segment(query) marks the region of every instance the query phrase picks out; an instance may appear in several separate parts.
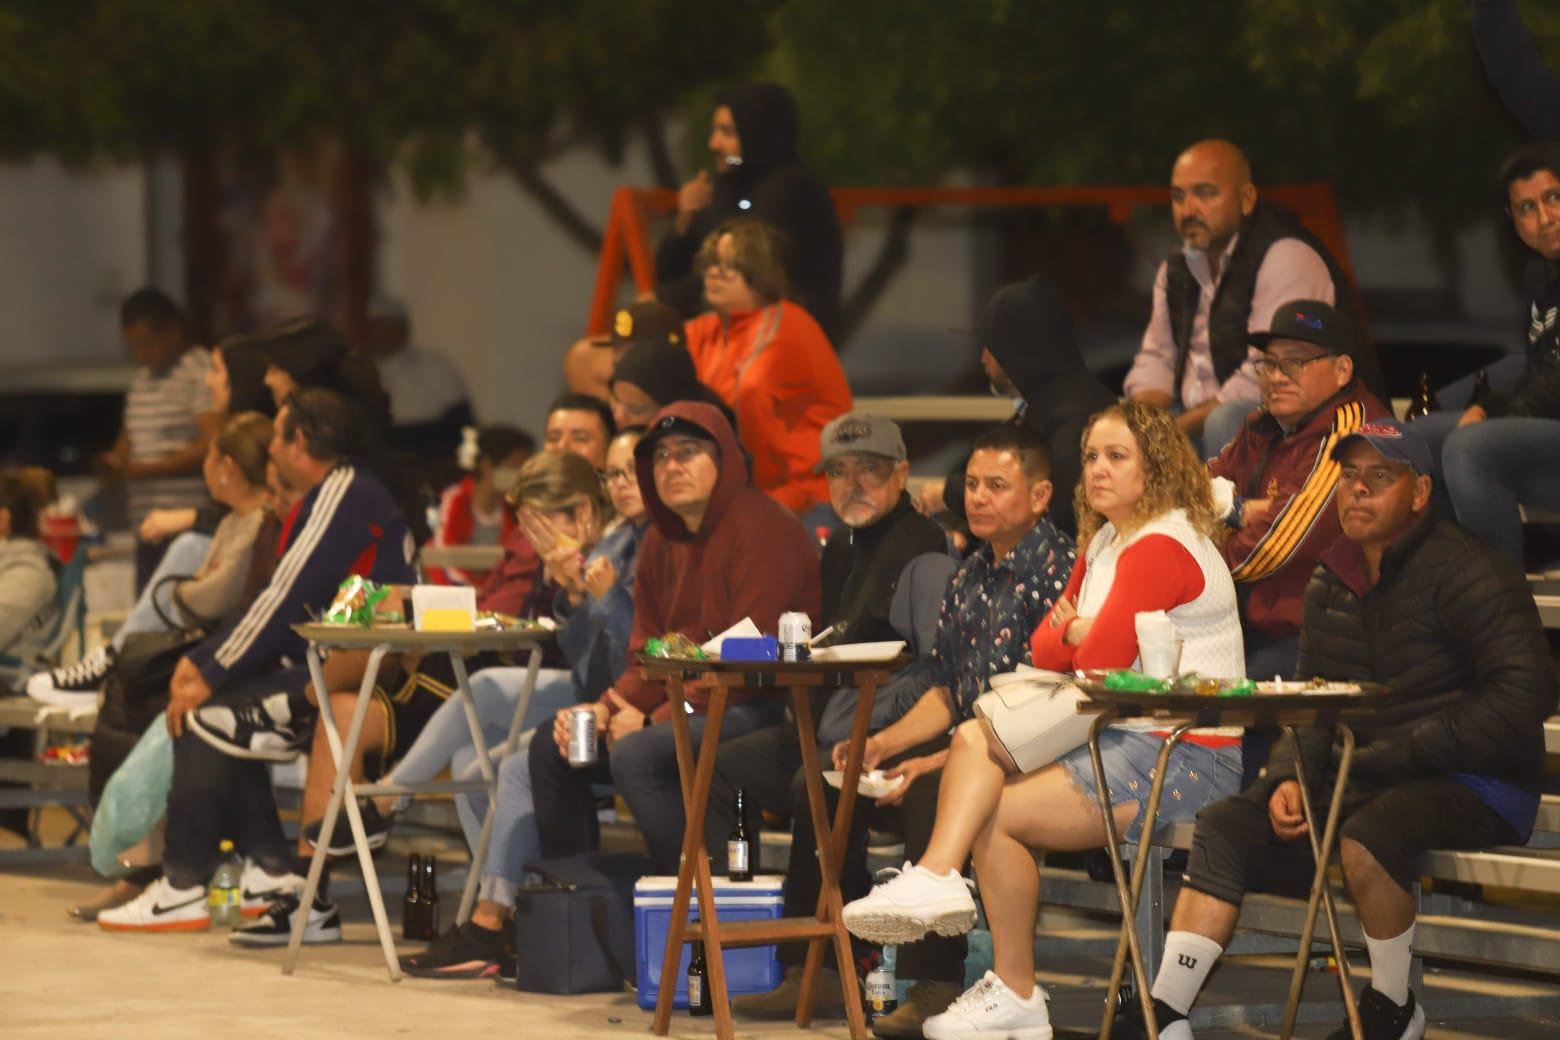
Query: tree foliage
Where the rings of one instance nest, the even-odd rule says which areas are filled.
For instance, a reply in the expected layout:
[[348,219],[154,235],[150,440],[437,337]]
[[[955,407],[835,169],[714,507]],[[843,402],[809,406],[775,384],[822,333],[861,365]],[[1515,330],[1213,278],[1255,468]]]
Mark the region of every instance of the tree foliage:
[[[1069,0],[861,0],[846,6],[799,0],[775,13],[769,71],[798,90],[809,156],[827,177],[841,183],[928,184],[961,167],[1002,183],[1151,183],[1164,181],[1174,154],[1201,137],[1227,136],[1247,148],[1261,181],[1330,181],[1348,206],[1365,209],[1415,207],[1452,226],[1488,208],[1492,170],[1520,137],[1486,83],[1472,38],[1468,0],[1180,0],[1171,4],[1074,3]],[[1560,68],[1560,8],[1527,2],[1522,11],[1539,46]]]

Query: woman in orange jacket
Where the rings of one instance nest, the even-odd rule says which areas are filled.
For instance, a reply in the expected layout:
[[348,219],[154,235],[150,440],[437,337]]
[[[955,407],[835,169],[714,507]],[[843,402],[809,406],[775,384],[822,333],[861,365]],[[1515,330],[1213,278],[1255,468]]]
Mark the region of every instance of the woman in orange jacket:
[[696,260],[711,311],[686,323],[686,339],[699,379],[730,405],[736,413],[741,442],[752,458],[752,484],[797,514],[829,499],[824,478],[813,470],[820,459],[820,433],[825,423],[852,408],[851,393],[831,342],[809,313],[790,299],[780,234],[768,225],[748,217],[724,223],[707,237]]

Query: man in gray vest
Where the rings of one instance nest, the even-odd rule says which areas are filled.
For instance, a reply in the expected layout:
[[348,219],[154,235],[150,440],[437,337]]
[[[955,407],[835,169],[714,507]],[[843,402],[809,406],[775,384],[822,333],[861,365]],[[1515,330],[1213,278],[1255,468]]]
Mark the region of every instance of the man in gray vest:
[[[1257,352],[1247,344],[1248,334],[1264,331],[1277,306],[1294,299],[1320,300],[1358,317],[1352,285],[1324,245],[1289,212],[1259,198],[1248,160],[1236,146],[1220,139],[1197,142],[1180,155],[1173,166],[1170,187],[1172,216],[1183,246],[1161,264],[1154,281],[1151,318],[1123,389],[1128,398],[1177,410],[1179,423],[1206,457],[1213,457],[1236,435],[1244,418],[1260,405]],[[1361,374],[1368,386],[1378,384],[1373,349]]]

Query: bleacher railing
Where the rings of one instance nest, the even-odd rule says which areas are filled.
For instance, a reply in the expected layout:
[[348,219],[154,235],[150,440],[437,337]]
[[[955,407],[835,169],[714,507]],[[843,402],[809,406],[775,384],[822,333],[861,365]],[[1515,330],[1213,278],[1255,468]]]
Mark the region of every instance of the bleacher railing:
[[[1142,206],[1168,208],[1169,194],[1166,186],[1060,186],[995,188],[912,187],[845,187],[830,190],[842,225],[848,229],[863,207],[918,208],[957,206],[980,208],[1084,207],[1103,208],[1114,223],[1123,225]],[[617,302],[625,263],[638,292],[649,292],[655,285],[654,255],[648,229],[648,218],[675,210],[676,191],[625,187],[614,191],[602,247],[586,335],[606,333]],[[1261,187],[1262,195],[1291,209],[1308,228],[1321,239],[1352,279],[1353,271],[1331,186],[1324,183],[1300,183]]]

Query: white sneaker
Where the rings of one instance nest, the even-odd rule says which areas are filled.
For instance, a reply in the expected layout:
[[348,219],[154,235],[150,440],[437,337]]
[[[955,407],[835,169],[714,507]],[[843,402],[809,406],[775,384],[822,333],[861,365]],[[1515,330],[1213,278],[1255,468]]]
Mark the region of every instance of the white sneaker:
[[273,900],[284,893],[301,890],[307,879],[290,872],[280,876],[270,875],[252,860],[246,859],[241,876],[241,916],[248,918],[258,917],[265,912]]
[[1044,991],[1037,985],[1028,1000],[1021,999],[993,972],[988,970],[983,977],[953,1002],[946,1011],[926,1019],[922,1032],[928,1040],[1052,1040],[1053,1035]]
[[103,686],[115,660],[115,654],[111,645],[105,645],[93,651],[71,666],[38,673],[27,679],[26,692],[29,697],[41,703],[70,708],[95,706],[101,699]]
[[965,879],[956,870],[940,875],[907,861],[898,875],[873,889],[869,894],[846,905],[843,910],[843,920],[850,933],[869,941],[885,944],[900,944],[918,941],[931,931],[943,936],[962,935],[973,927],[977,914],[975,903]]
[[206,886],[198,885],[183,889],[175,888],[165,878],[159,878],[145,889],[140,896],[123,905],[100,913],[96,921],[100,927],[112,931],[158,932],[207,930],[210,926]]

